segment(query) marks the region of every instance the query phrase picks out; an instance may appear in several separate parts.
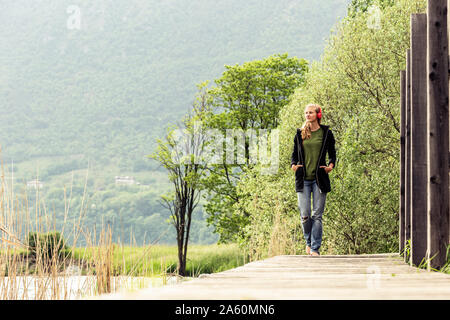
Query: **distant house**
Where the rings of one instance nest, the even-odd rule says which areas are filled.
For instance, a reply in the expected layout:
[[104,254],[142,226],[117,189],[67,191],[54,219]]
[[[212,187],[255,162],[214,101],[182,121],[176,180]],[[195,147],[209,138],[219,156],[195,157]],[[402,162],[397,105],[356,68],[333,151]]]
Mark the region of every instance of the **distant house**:
[[128,176],[115,176],[115,184],[118,185],[131,185],[136,184],[134,177]]
[[37,179],[33,180],[31,180],[27,182],[27,186],[28,188],[41,189],[43,187],[43,183],[41,182]]

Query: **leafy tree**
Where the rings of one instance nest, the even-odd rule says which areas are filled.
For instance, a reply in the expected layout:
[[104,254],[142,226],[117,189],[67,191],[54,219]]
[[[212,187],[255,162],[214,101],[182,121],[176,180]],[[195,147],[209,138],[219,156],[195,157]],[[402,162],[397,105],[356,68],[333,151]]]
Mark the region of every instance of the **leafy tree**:
[[[205,117],[204,122],[207,127],[218,129],[226,136],[226,129],[240,129],[244,132],[249,129],[272,129],[277,127],[279,123],[279,111],[289,102],[289,98],[296,88],[302,84],[308,68],[306,60],[293,57],[289,58],[287,54],[277,54],[264,59],[248,62],[241,65],[227,66],[221,78],[215,80],[216,86],[207,91],[211,98],[212,111]],[[237,235],[248,220],[248,214],[243,206],[241,214],[237,214],[233,207],[240,202],[243,195],[238,195],[236,191],[236,185],[243,170],[253,166],[249,161],[249,141],[246,137],[245,144],[245,164],[231,164],[224,162],[208,166],[208,175],[203,180],[207,201],[205,208],[208,215],[207,221],[214,226],[215,230],[220,236],[220,243],[235,240]]]

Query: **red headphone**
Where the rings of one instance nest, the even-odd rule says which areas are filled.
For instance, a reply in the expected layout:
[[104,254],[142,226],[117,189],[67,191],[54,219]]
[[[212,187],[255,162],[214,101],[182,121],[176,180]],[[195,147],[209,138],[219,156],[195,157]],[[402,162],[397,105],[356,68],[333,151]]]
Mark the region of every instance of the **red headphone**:
[[320,119],[322,118],[322,112],[320,106],[319,108],[319,112],[317,114],[317,118]]

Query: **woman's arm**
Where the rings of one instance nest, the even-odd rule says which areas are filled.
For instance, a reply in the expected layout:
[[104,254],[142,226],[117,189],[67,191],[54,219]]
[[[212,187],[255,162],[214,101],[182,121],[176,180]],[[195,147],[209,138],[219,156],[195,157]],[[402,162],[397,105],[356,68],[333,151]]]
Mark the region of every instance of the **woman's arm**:
[[330,139],[328,145],[328,156],[329,160],[328,165],[329,166],[332,168],[334,168],[336,164],[336,156],[335,141],[334,136],[331,130],[329,128],[329,137]]
[[299,161],[298,156],[297,137],[296,139],[297,135],[295,136],[294,137],[294,146],[293,151],[291,157],[291,169],[293,165],[297,165],[298,161]]

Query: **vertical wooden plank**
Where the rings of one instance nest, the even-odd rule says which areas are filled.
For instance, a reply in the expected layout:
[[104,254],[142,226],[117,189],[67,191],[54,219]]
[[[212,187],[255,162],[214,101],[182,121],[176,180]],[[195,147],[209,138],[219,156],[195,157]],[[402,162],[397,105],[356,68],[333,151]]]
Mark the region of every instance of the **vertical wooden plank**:
[[[450,0],[448,0],[447,5],[447,36],[448,44],[447,49],[449,56],[449,73],[448,73],[450,78],[450,30],[450,25],[449,21],[450,19],[450,15],[448,12],[448,8],[450,8]],[[450,113],[449,116],[449,155],[448,153],[449,161],[449,208],[450,206]],[[450,207],[449,209],[448,216],[449,226],[449,230],[448,232],[449,236],[449,240],[448,242],[450,246]],[[450,84],[449,86],[450,91],[450,88]],[[450,94],[449,90],[449,92],[449,96]]]
[[[450,14],[448,14],[448,8],[450,8],[450,0],[448,0],[447,3],[446,13],[447,17],[447,42],[448,40],[447,50],[449,61],[448,59],[449,64],[448,69],[449,67],[448,73],[448,77],[446,78],[450,81],[449,76],[450,78],[450,28],[450,24],[449,22],[450,18]],[[448,218],[447,216],[449,229],[448,230],[448,244],[450,247],[450,113],[449,116],[449,151],[448,155],[449,167],[449,173],[448,177],[449,181],[449,201]],[[449,96],[450,94],[450,84],[449,86]]]
[[417,266],[421,264],[426,257],[427,243],[427,156],[427,141],[426,137],[427,131],[427,24],[427,14],[411,14],[411,93],[410,131],[411,149],[411,212],[410,224],[411,232],[411,264]]
[[449,93],[448,82],[448,51],[447,18],[447,0],[434,0],[428,2],[427,12],[428,48],[427,74],[428,104],[427,108],[428,118],[427,138],[428,142],[428,177],[427,181],[428,191],[428,239],[427,244],[428,252],[427,259],[429,268],[439,268],[445,264],[446,248],[449,242],[449,186],[448,167],[449,125],[448,102]]
[[405,120],[406,113],[406,71],[401,69],[400,74],[400,137],[400,175],[399,210],[399,253],[402,253],[405,247],[405,150],[405,135],[406,127],[405,129],[406,119]]
[[[411,191],[410,186],[410,168],[411,160],[410,153],[411,149],[410,132],[410,116],[411,94],[411,84],[410,49],[407,49],[406,66],[407,67],[406,72],[406,109],[405,126],[406,130],[405,137],[405,228],[405,238],[404,236],[405,243],[405,247],[410,238],[410,195]],[[405,262],[409,262],[408,256],[408,252],[406,250],[404,256]]]

